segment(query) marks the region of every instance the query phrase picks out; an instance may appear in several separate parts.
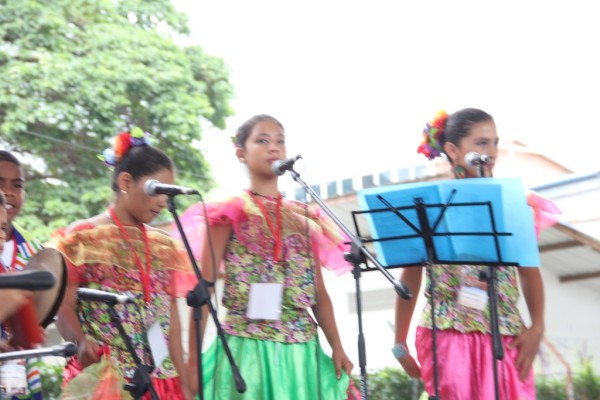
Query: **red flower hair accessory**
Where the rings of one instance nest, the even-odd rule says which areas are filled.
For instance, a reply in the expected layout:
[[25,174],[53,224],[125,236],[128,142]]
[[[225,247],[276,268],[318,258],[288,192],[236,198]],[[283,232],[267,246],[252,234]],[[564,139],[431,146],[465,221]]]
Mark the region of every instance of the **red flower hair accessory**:
[[98,158],[102,160],[107,165],[113,167],[128,153],[130,149],[140,146],[150,145],[149,134],[143,132],[140,128],[136,127],[129,132],[122,132],[114,138],[114,143],[113,148],[105,149],[102,155],[98,155]]
[[427,123],[423,131],[423,139],[416,152],[423,154],[430,160],[440,156],[443,151],[444,135],[445,126],[449,115],[443,110],[438,112],[432,120]]

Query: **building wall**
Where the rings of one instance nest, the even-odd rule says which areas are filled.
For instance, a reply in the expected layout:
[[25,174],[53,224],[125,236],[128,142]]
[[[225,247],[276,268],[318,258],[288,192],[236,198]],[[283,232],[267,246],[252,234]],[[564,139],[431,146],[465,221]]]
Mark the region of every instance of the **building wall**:
[[[560,361],[562,356],[570,369],[576,371],[581,368],[584,362],[592,362],[596,371],[600,371],[600,320],[597,316],[600,309],[600,292],[587,287],[584,281],[561,283],[558,276],[549,271],[542,269],[546,298],[546,342],[542,344],[542,348],[536,363],[536,371],[545,375],[564,375],[567,367]],[[525,305],[521,304],[523,315],[527,315]]]

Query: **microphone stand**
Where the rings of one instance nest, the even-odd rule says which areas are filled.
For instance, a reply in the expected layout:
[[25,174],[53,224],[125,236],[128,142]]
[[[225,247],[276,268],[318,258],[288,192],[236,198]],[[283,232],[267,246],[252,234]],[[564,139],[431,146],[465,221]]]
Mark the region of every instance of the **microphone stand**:
[[[497,360],[503,360],[505,354],[499,327],[498,307],[497,278],[497,267],[500,265],[493,265],[489,264],[488,271],[480,271],[480,281],[486,281],[488,292],[490,316],[490,325],[492,340],[493,368],[495,399],[500,399],[499,381]],[[502,261],[500,250],[500,245],[498,241],[498,236],[494,236],[496,250],[499,263],[503,262]],[[485,177],[484,167],[486,164],[482,162],[478,168],[478,176],[481,178]],[[490,217],[493,232],[496,232],[496,226],[494,216],[489,205]]]
[[48,356],[65,357],[70,357],[77,353],[77,346],[70,342],[65,342],[65,343],[51,347],[29,350],[16,351],[3,353],[0,353],[0,362],[16,359],[25,359],[43,357]]
[[115,325],[123,340],[136,365],[136,369],[132,378],[132,382],[124,385],[125,390],[129,391],[135,399],[141,399],[146,392],[150,391],[152,400],[158,400],[159,398],[153,386],[150,374],[154,368],[153,366],[143,365],[136,352],[131,342],[130,338],[125,331],[123,327],[118,314],[114,308],[114,304],[107,304],[111,322]]
[[[244,393],[246,389],[245,383],[234,360],[227,342],[224,331],[221,326],[215,309],[211,302],[208,287],[215,285],[207,282],[203,277],[194,257],[189,243],[176,210],[174,199],[175,194],[168,194],[168,208],[176,224],[198,281],[195,287],[188,294],[186,299],[188,305],[194,309],[193,313],[196,326],[196,335],[195,339],[197,348],[198,372],[197,377],[198,383],[199,399],[204,400],[204,394],[202,356],[202,344],[203,340],[202,327],[202,306],[206,305],[211,315],[216,327],[218,336],[222,343],[225,352],[231,366],[233,376],[238,393]],[[204,201],[198,192],[202,202]],[[207,235],[211,234],[207,230]]]
[[364,245],[361,239],[356,236],[333,212],[325,203],[315,191],[311,188],[301,179],[299,174],[290,166],[289,171],[293,179],[303,187],[303,188],[321,208],[346,235],[350,239],[351,247],[350,253],[344,253],[344,259],[353,265],[353,272],[356,284],[356,294],[358,326],[359,330],[358,343],[359,363],[361,374],[361,394],[363,400],[368,400],[365,341],[363,332],[360,281],[361,273],[360,264],[365,263],[367,259],[373,263],[393,285],[396,293],[407,301],[411,296],[409,289],[401,282],[395,278],[380,264],[376,258]]

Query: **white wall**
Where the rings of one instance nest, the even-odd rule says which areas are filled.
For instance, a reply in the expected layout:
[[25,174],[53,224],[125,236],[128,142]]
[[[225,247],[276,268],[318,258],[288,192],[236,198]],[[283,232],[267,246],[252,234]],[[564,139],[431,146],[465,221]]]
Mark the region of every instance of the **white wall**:
[[[584,360],[592,361],[596,372],[600,371],[600,292],[585,287],[585,281],[560,283],[557,275],[542,268],[545,289],[546,309],[546,339],[566,360],[573,371],[577,371],[581,366]],[[565,374],[565,368],[549,346],[543,344],[541,353],[536,365],[536,370],[544,374]]]

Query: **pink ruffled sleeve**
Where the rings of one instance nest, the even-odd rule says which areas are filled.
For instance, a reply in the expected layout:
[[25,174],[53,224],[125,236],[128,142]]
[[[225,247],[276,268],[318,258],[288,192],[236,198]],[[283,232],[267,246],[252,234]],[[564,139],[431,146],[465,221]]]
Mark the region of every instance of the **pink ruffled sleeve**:
[[527,201],[529,206],[532,207],[534,214],[534,221],[536,234],[538,238],[541,231],[552,226],[558,222],[561,211],[552,201],[530,191],[527,194]]
[[[234,198],[229,201],[216,203],[197,203],[189,207],[180,217],[181,224],[185,235],[189,243],[196,260],[200,260],[200,254],[206,234],[206,225],[207,221],[210,226],[230,224],[235,225],[238,220],[246,218],[243,209],[243,200]],[[180,233],[175,223],[173,223],[172,230],[172,236],[177,240],[182,241]]]
[[338,275],[345,273],[352,270],[353,266],[344,259],[344,252],[350,252],[349,239],[337,226],[330,218],[319,209],[314,209],[315,214],[314,221],[318,224],[321,229],[313,233],[312,238],[315,250],[315,255],[319,260],[322,266],[333,271]]

